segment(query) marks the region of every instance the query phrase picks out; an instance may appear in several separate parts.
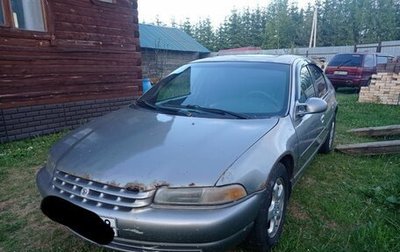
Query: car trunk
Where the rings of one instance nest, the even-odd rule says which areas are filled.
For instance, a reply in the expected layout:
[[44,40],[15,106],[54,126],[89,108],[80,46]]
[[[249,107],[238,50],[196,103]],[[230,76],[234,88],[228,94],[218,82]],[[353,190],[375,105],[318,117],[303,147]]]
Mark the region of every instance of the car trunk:
[[363,68],[362,67],[350,66],[328,66],[326,69],[326,74],[330,74],[335,76],[336,77],[341,78],[339,77],[353,76],[357,76],[361,77]]

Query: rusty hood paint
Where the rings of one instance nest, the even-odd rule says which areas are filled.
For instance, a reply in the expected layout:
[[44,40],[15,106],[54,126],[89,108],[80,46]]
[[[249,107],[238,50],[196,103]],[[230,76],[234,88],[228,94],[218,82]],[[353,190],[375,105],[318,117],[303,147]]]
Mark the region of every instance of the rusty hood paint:
[[74,175],[100,182],[122,187],[135,185],[143,189],[148,190],[161,185],[178,186],[213,186],[224,171],[232,165],[244,152],[277,124],[278,118],[247,120],[191,117],[163,114],[140,108],[124,108],[92,122],[73,132],[56,144],[51,151],[57,169]]

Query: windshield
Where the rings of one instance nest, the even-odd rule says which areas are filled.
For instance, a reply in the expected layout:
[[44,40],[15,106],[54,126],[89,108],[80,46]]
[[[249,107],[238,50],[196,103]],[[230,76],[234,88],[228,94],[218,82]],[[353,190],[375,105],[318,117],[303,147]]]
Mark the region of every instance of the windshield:
[[363,59],[362,55],[358,54],[339,54],[335,56],[334,56],[330,62],[329,62],[328,66],[341,66],[356,67],[360,67],[362,64],[362,59]]
[[139,99],[138,104],[144,104],[148,108],[158,108],[162,112],[166,108],[172,108],[190,111],[192,116],[218,117],[253,118],[267,117],[284,114],[287,109],[290,74],[290,66],[283,64],[251,62],[215,62],[211,63],[199,63],[185,66],[178,69],[159,83]]

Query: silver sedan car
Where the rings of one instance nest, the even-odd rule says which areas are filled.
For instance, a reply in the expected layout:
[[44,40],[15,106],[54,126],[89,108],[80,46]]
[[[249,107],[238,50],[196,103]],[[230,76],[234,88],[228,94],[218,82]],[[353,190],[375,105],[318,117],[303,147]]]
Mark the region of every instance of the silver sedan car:
[[332,150],[335,133],[335,118],[337,107],[334,88],[321,70],[311,60],[296,56],[237,55],[202,59],[181,67],[162,80],[130,106],[104,116],[70,133],[51,148],[47,163],[37,174],[37,186],[43,198],[41,205],[42,212],[53,220],[67,226],[79,236],[100,245],[122,251],[224,251],[247,239],[256,251],[266,251],[276,244],[282,232],[288,200],[293,186],[318,151],[326,153]]

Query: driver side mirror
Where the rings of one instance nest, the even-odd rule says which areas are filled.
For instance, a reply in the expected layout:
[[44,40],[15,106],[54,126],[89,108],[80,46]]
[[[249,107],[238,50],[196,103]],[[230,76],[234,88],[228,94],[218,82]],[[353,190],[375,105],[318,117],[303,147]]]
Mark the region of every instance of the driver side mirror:
[[310,97],[312,98],[308,98],[305,103],[298,103],[296,107],[296,115],[299,116],[303,116],[308,114],[312,114],[319,113],[326,111],[328,107],[327,103],[323,99],[314,97]]

